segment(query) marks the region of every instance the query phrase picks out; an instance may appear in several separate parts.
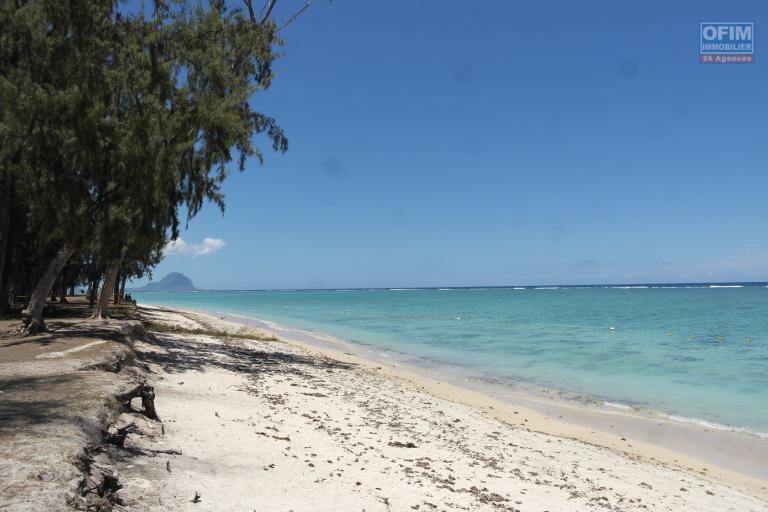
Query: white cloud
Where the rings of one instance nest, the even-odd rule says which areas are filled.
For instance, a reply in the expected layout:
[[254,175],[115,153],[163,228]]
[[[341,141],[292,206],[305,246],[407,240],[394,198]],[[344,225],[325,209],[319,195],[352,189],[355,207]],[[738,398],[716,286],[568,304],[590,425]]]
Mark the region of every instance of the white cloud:
[[183,239],[178,238],[169,242],[168,242],[164,250],[164,255],[180,255],[187,254],[189,247]]
[[227,244],[224,240],[216,238],[204,238],[202,244],[189,244],[181,238],[178,238],[169,242],[164,249],[164,255],[175,255],[196,257],[216,253]]
[[226,245],[225,241],[221,239],[211,238],[204,238],[203,242],[200,246],[195,246],[195,251],[194,256],[198,256],[212,254],[219,251],[221,249]]

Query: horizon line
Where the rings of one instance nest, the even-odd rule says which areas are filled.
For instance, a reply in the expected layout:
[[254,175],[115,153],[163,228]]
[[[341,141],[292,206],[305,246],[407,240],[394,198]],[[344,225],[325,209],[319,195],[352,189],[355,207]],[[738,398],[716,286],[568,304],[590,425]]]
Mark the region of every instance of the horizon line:
[[[523,285],[477,285],[455,286],[446,285],[440,286],[398,286],[342,287],[320,288],[200,288],[180,292],[189,292],[200,291],[204,292],[247,291],[331,291],[348,290],[352,291],[375,290],[403,291],[412,290],[468,289],[506,289],[523,288],[527,289],[544,288],[585,288],[606,287],[610,288],[638,286],[671,286],[714,285],[749,286],[754,287],[762,285],[768,285],[768,281],[696,281],[692,282],[640,282],[616,283],[568,284],[545,284]],[[131,292],[141,292],[142,290],[135,288],[125,290]],[[145,291],[142,293],[153,293],[164,292],[159,290],[157,291]],[[157,283],[160,281],[150,281],[150,283]]]

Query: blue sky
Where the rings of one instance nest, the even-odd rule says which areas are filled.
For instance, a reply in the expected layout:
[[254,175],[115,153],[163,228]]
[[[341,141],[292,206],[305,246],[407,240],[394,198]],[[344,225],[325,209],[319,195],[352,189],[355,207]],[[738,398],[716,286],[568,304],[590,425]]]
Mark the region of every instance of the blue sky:
[[[243,175],[234,172],[225,186],[228,207],[224,216],[211,206],[195,218],[182,236],[187,248],[168,255],[155,271],[158,278],[171,271],[184,272],[201,288],[306,288],[768,280],[768,97],[768,38],[768,3],[730,2],[412,1],[317,0],[304,16],[284,31],[285,44],[271,89],[254,97],[254,107],[276,118],[286,131],[291,145],[287,155],[268,153],[263,168],[252,161]],[[755,63],[719,65],[698,63],[700,21],[755,21]],[[283,19],[303,2],[283,0],[276,16]]]

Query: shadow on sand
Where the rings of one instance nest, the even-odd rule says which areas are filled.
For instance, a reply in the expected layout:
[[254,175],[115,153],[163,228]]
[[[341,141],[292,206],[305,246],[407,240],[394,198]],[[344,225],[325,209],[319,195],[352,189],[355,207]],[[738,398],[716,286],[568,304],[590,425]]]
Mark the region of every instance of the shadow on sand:
[[142,362],[158,364],[168,373],[182,373],[188,371],[202,371],[207,367],[214,367],[226,370],[251,374],[280,373],[302,373],[300,367],[330,370],[352,368],[352,364],[342,362],[329,358],[317,356],[307,356],[277,351],[266,351],[248,347],[244,341],[239,339],[223,339],[224,343],[210,342],[197,337],[194,344],[176,335],[150,333],[155,346],[165,349],[164,353],[156,352],[142,354]]
[[[18,433],[20,429],[35,425],[49,423],[70,418],[74,415],[75,404],[75,393],[58,393],[65,390],[74,391],[82,385],[76,374],[54,375],[26,377],[19,377],[0,379],[0,436],[11,433]],[[51,396],[52,391],[57,391],[58,396]]]

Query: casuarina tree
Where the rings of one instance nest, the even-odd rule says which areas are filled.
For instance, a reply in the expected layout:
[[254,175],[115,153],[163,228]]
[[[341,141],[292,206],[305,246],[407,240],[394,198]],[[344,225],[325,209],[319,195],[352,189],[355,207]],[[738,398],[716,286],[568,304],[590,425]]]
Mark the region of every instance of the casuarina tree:
[[263,159],[253,137],[263,132],[275,150],[286,151],[288,141],[274,120],[252,108],[253,94],[270,86],[275,49],[280,44],[275,23],[268,19],[276,1],[267,2],[259,19],[248,0],[244,9],[228,9],[222,0],[205,3],[155,1],[150,12],[121,13],[115,0],[42,0],[1,4],[0,8],[2,65],[0,130],[7,142],[0,154],[0,170],[18,185],[13,189],[25,197],[28,205],[28,228],[43,246],[56,247],[34,286],[24,315],[27,334],[45,329],[42,315],[46,297],[65,264],[77,249],[87,246],[94,251],[91,260],[103,263],[106,276],[95,316],[102,316],[120,266],[129,258],[147,262],[168,237],[177,237],[181,212],[191,219],[207,201],[225,208],[220,188],[233,161],[241,171],[249,158]]

